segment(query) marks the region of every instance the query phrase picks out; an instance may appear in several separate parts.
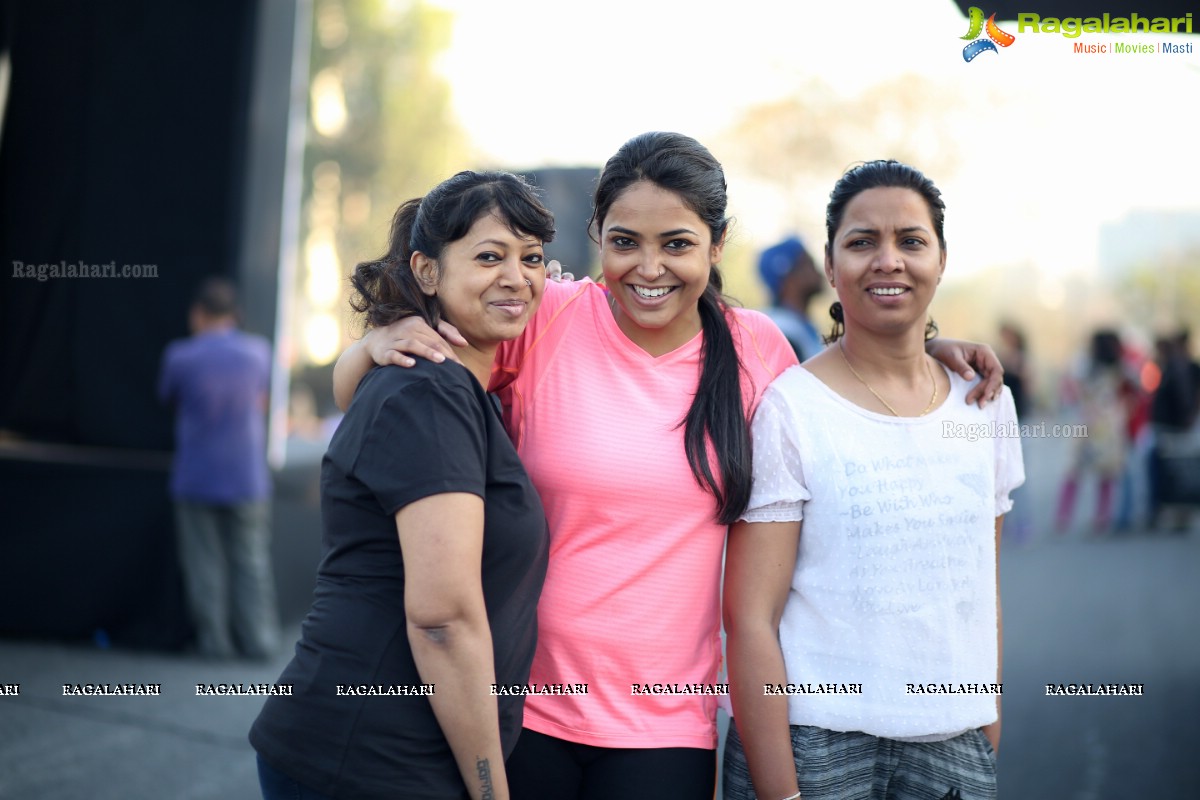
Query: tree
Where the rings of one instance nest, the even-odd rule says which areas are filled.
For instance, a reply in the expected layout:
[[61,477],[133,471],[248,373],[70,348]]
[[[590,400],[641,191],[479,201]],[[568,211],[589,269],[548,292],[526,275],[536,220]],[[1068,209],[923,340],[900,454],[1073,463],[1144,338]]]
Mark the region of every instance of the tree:
[[896,158],[944,181],[955,172],[962,157],[956,126],[969,102],[952,90],[919,76],[902,75],[866,89],[853,96],[841,96],[821,80],[807,83],[791,97],[753,107],[731,126],[721,149],[728,154],[729,165],[780,188],[788,219],[795,228],[818,228],[833,180],[855,162],[877,158]]
[[452,15],[417,0],[402,5],[378,0],[318,0],[314,7],[313,35],[310,58],[309,131],[306,149],[301,251],[304,257],[298,273],[295,321],[300,362],[320,365],[337,356],[356,326],[346,303],[349,292],[348,277],[357,263],[384,252],[390,219],[401,201],[422,195],[464,163],[465,140],[452,115],[449,86],[436,72],[436,57],[449,43]]

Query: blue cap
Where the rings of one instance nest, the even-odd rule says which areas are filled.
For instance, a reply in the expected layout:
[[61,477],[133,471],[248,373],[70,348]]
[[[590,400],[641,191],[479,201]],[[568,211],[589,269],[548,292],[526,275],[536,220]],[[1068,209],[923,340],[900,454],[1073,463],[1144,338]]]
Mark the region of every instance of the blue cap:
[[764,250],[759,257],[758,269],[762,280],[771,293],[773,298],[778,298],[781,285],[784,279],[806,252],[805,248],[799,238],[792,236]]

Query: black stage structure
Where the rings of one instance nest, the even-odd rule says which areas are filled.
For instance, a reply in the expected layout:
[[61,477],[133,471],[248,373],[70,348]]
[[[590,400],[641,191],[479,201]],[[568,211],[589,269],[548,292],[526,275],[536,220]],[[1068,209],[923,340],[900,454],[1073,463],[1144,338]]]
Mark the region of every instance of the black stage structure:
[[[155,385],[163,347],[186,333],[186,309],[198,281],[214,273],[234,278],[241,286],[245,327],[274,340],[286,143],[296,34],[308,25],[309,4],[244,0],[92,2],[88,0],[2,0],[0,26],[8,91],[0,93],[0,339],[0,635],[73,639],[92,636],[129,646],[178,647],[190,635],[183,612],[167,483],[172,436],[170,411],[157,403]],[[275,535],[281,600],[285,615],[310,601],[318,516],[308,477],[276,475]],[[57,265],[61,273],[130,268],[128,277],[38,279]],[[289,557],[307,564],[294,579]]]

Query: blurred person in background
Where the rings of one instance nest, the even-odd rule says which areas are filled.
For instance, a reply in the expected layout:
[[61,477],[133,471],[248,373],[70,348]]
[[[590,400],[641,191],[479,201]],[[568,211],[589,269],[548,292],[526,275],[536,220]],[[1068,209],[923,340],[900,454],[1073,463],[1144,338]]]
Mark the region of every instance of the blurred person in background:
[[274,581],[270,558],[269,496],[271,489],[266,457],[265,418],[271,365],[270,344],[263,337],[239,331],[236,287],[224,278],[210,278],[202,283],[189,310],[190,338],[172,342],[165,351],[159,381],[159,397],[175,411],[175,451],[170,489],[175,503],[177,548],[197,650],[203,656],[220,659],[238,656],[264,660],[276,651],[279,635]]
[[817,327],[808,316],[807,307],[811,299],[824,290],[822,277],[811,256],[798,237],[792,236],[764,250],[760,256],[758,264],[759,276],[771,295],[770,305],[762,310],[781,330],[801,362],[824,349],[824,340]]
[[1152,395],[1144,385],[1143,377],[1152,357],[1130,337],[1123,337],[1123,364],[1128,379],[1125,384],[1126,428],[1127,455],[1119,478],[1118,491],[1112,526],[1115,533],[1131,531],[1136,523],[1150,518],[1147,474],[1149,454],[1152,447],[1151,416]]
[[1013,322],[1005,321],[999,327],[1000,346],[996,350],[1004,370],[1003,382],[1012,395],[1018,418],[1025,422],[1030,415],[1034,393],[1033,376],[1026,336],[1023,330]]
[[[1011,393],[1018,420],[1021,425],[1028,424],[1032,415],[1034,392],[1033,372],[1025,333],[1015,322],[1005,321],[999,325],[999,344],[997,354],[1004,368],[1004,384]],[[1013,508],[1008,517],[1006,528],[1010,532],[1009,540],[1016,544],[1027,543],[1033,536],[1033,515],[1027,499],[1028,487],[1024,484],[1012,492]]]
[[1159,337],[1155,344],[1157,365],[1160,372],[1159,384],[1152,395],[1150,409],[1153,443],[1147,465],[1150,494],[1149,518],[1152,528],[1166,524],[1174,531],[1185,531],[1190,523],[1190,506],[1200,505],[1200,495],[1188,495],[1186,470],[1200,471],[1200,438],[1197,427],[1197,419],[1200,414],[1200,366],[1191,357],[1189,331],[1185,328],[1174,334]]
[[1124,347],[1116,330],[1103,329],[1093,332],[1081,373],[1068,379],[1068,398],[1079,404],[1081,424],[1086,425],[1086,436],[1073,438],[1074,448],[1069,466],[1060,487],[1055,520],[1056,530],[1061,534],[1070,530],[1081,482],[1087,476],[1094,475],[1097,481],[1096,509],[1092,522],[1092,534],[1103,534],[1111,529],[1119,482],[1129,453],[1129,419],[1138,386],[1126,368]]

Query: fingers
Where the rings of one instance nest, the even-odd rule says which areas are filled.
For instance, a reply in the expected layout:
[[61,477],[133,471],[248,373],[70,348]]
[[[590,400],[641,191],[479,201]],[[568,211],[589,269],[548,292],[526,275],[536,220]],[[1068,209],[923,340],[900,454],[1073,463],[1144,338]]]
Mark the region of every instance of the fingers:
[[405,367],[414,366],[416,357],[439,363],[448,359],[461,363],[453,346],[465,346],[466,342],[455,327],[445,322],[440,323],[436,332],[417,316],[410,316],[382,328],[371,331],[365,341],[369,341],[368,350],[373,362],[380,365],[394,364]]
[[976,360],[983,374],[983,378],[976,390],[980,390],[978,403],[981,409],[998,397],[1003,387],[1003,381],[1004,369],[995,352],[988,345],[981,345]]
[[965,399],[967,404],[978,403],[981,409],[985,407],[987,402],[986,397],[986,381],[982,381],[969,391]]
[[999,397],[1003,387],[1002,373],[995,372],[988,375],[980,384],[986,387],[983,395],[986,399],[980,401],[980,408],[986,407],[987,403],[995,400]]
[[[447,360],[462,363],[453,347],[443,336],[433,336],[428,339],[416,340],[409,340],[404,348],[399,348],[412,355],[439,363]],[[455,336],[460,337],[455,329]]]
[[452,347],[439,336],[420,337],[413,336],[391,340],[384,345],[387,349],[378,363],[409,367],[415,364],[414,358],[419,358],[437,363],[441,363],[448,359],[455,361],[459,360]]
[[414,359],[397,350],[389,350],[383,355],[384,365],[395,365],[403,367],[411,367],[416,363]]
[[[455,326],[444,320],[441,320],[438,326],[438,333],[451,345],[455,347],[462,347],[467,345],[467,341],[460,333]],[[443,350],[449,358],[455,361],[459,360],[452,348]]]
[[[453,345],[444,338],[447,334],[439,324],[439,331],[434,331],[426,326],[410,331],[406,334],[390,337],[379,344],[378,349],[382,351],[382,357],[376,361],[381,364],[393,364],[408,367],[415,363],[414,358],[419,358],[439,363],[449,360],[461,363]],[[444,322],[453,338],[461,341],[462,337],[455,328]]]
[[564,271],[560,262],[556,260],[550,260],[546,266],[546,273],[547,279],[559,282],[570,282],[576,280],[573,273]]
[[985,376],[966,396],[967,404],[978,403],[981,410],[991,402],[998,398],[1003,387],[1002,373],[994,372]]

